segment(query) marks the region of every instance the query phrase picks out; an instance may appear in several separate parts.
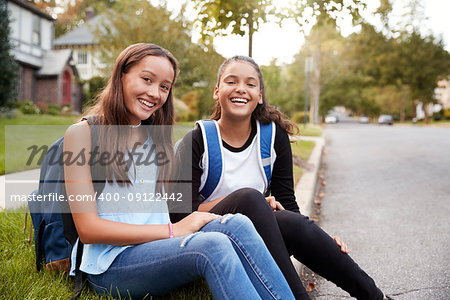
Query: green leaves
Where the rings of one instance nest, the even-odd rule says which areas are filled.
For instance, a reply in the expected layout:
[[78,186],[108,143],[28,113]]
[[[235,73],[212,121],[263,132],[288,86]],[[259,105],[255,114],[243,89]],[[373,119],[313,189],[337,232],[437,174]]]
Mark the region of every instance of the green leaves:
[[12,44],[9,37],[10,31],[10,19],[7,7],[5,1],[0,4],[0,64],[1,68],[0,77],[0,107],[5,107],[13,103],[15,99],[16,79],[18,71],[18,67],[13,57],[11,52],[13,48]]
[[253,32],[257,30],[260,23],[265,22],[268,12],[268,8],[272,1],[265,0],[249,0],[245,1],[237,0],[224,1],[218,0],[213,1],[209,0],[194,0],[196,7],[199,11],[198,18],[199,20],[197,25],[200,30],[202,35],[201,42],[207,45],[212,45],[215,36],[224,35],[231,33],[243,36],[247,31],[249,34],[249,56],[251,56],[251,41]]

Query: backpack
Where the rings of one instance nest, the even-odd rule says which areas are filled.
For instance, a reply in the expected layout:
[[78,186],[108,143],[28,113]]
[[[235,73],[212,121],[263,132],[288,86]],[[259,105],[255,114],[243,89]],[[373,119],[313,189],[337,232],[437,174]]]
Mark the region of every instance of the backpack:
[[[207,163],[204,167],[205,171],[207,174],[205,184],[200,187],[200,195],[206,200],[216,189],[219,185],[223,174],[223,163],[222,142],[219,138],[219,130],[216,121],[212,120],[202,120],[195,123],[201,127],[205,150],[203,155],[207,155]],[[257,134],[259,153],[259,162],[264,174],[267,188],[265,192],[267,196],[270,192],[270,183],[273,166],[273,159],[271,155],[275,138],[275,127],[273,123],[263,124],[257,121]]]
[[[63,271],[69,273],[70,267],[70,259],[73,246],[78,239],[78,235],[71,215],[66,193],[65,185],[64,166],[62,158],[63,152],[63,143],[64,137],[62,137],[52,144],[45,155],[41,165],[39,183],[39,189],[32,192],[28,199],[38,199],[35,197],[46,195],[52,195],[55,199],[59,199],[59,195],[63,195],[66,201],[28,201],[28,206],[32,220],[34,231],[36,262],[36,268],[38,272],[42,269],[43,263],[49,270]],[[73,298],[78,297],[81,292],[83,280],[80,268],[83,246],[80,240],[77,251],[76,260],[75,276],[76,286],[76,293]],[[98,133],[95,125],[95,117],[82,118],[87,121],[91,127],[92,145],[97,141]],[[94,190],[98,193],[102,192],[106,181],[98,180],[94,182]],[[98,168],[91,165],[91,172],[95,178],[103,178],[100,174]]]

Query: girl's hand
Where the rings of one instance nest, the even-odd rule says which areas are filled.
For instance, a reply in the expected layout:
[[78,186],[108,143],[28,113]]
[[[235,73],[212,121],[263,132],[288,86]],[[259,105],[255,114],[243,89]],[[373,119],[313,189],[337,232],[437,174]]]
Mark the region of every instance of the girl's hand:
[[173,231],[174,237],[178,237],[182,236],[196,232],[205,225],[210,222],[222,216],[211,213],[203,212],[198,212],[196,211],[184,218],[180,221],[174,224],[173,225]]
[[285,210],[283,206],[277,201],[276,201],[275,197],[271,196],[267,197],[266,196],[266,200],[269,204],[273,211],[277,210]]
[[337,245],[341,247],[341,252],[348,254],[348,246],[340,239],[341,238],[337,236],[333,236],[333,241],[334,239],[337,244]]

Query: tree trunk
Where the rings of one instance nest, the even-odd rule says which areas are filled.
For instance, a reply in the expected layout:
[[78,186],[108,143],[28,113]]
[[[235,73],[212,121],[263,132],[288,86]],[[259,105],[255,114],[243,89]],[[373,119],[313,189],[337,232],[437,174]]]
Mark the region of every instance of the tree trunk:
[[253,27],[253,12],[251,12],[250,11],[248,20],[249,28],[249,44],[248,49],[249,53],[248,56],[251,57],[252,57],[252,45]]

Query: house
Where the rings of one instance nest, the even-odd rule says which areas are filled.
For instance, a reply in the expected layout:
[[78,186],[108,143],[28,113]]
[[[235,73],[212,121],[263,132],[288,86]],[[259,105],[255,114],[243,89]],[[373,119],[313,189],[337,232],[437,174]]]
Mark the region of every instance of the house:
[[11,29],[10,39],[13,44],[13,56],[19,66],[18,100],[26,101],[50,103],[60,106],[69,105],[74,112],[81,112],[82,104],[81,86],[78,82],[78,72],[73,62],[71,50],[53,50],[54,29],[53,25],[54,19],[49,15],[41,11],[26,1],[18,0],[7,0],[6,2],[10,15],[11,21],[10,25]]
[[71,49],[73,52],[74,61],[82,80],[88,80],[96,76],[101,76],[104,74],[100,71],[105,65],[101,60],[97,46],[98,44],[93,33],[97,26],[101,26],[104,19],[102,15],[98,15],[96,16],[92,7],[88,7],[86,10],[86,19],[82,25],[54,40],[54,45],[55,49]]

